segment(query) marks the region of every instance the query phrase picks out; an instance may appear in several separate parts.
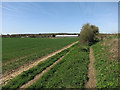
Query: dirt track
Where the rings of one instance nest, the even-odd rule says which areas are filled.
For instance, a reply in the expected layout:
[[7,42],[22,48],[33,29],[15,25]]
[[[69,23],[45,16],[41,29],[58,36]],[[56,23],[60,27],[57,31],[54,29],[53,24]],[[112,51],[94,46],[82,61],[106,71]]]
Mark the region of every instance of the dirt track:
[[90,63],[88,67],[89,67],[88,75],[89,79],[87,83],[85,85],[86,88],[95,88],[96,84],[95,75],[94,64],[94,60],[93,51],[91,47],[90,48],[90,52],[89,56],[90,60]]
[[[35,78],[31,80],[27,83],[20,87],[21,88],[26,88],[33,84],[34,83],[45,73],[51,68],[65,56],[66,55],[63,56],[58,60],[55,62],[50,66],[44,70],[39,74],[35,76]],[[66,54],[67,55],[69,52]]]
[[22,73],[22,72],[27,70],[35,66],[42,61],[44,61],[48,59],[49,57],[53,56],[58,53],[64,50],[65,49],[69,48],[70,47],[76,43],[79,41],[77,41],[61,49],[46,56],[40,59],[39,59],[32,63],[28,65],[24,66],[22,66],[14,71],[14,72],[6,76],[3,75],[2,79],[2,83],[0,83],[0,84],[5,85],[6,85],[8,81],[9,81],[18,75]]

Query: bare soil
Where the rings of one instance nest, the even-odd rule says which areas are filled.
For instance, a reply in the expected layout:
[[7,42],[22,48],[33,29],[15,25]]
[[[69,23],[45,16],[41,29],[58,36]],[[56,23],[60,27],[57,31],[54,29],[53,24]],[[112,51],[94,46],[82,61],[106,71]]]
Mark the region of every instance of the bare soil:
[[3,73],[2,78],[2,82],[0,82],[0,84],[4,85],[3,86],[7,84],[8,82],[9,81],[20,74],[24,71],[25,71],[35,66],[39,63],[46,60],[50,57],[53,56],[58,53],[64,50],[65,49],[66,49],[77,43],[78,41],[75,42],[57,51],[46,56],[44,56],[44,57],[39,59],[34,62],[31,62],[27,64],[22,65],[21,67],[16,69],[13,71],[12,72],[12,73],[5,74],[5,76]]
[[95,72],[94,65],[94,59],[92,47],[90,47],[90,52],[89,57],[90,59],[90,63],[88,67],[89,68],[88,75],[89,79],[87,83],[85,85],[86,88],[95,88],[96,86]]

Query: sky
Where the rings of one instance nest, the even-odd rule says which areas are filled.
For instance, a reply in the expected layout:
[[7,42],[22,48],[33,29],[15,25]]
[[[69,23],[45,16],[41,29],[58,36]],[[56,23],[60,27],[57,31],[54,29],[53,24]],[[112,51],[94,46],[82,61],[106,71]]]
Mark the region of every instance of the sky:
[[116,2],[3,2],[2,5],[2,32],[3,34],[24,33],[80,33],[80,31],[82,27],[82,25],[87,23],[88,22],[91,24],[98,26],[99,28],[100,33],[117,33],[118,31],[118,3]]
[[[118,33],[120,33],[120,18],[118,18]],[[118,17],[120,17],[120,0],[118,3],[118,6],[119,4],[118,8],[119,12],[118,10]]]

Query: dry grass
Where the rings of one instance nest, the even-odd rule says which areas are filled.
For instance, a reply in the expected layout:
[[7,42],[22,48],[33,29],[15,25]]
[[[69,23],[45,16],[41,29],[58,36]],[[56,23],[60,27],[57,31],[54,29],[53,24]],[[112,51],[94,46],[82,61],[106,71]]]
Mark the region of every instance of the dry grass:
[[[108,51],[111,53],[109,57],[109,61],[108,62],[112,60],[112,64],[114,60],[115,61],[118,61],[118,57],[120,56],[119,50],[120,51],[118,46],[120,45],[120,39],[116,38],[112,38],[112,39],[107,40],[109,39],[107,39],[103,41],[102,45],[106,46],[107,48],[108,46]],[[104,49],[103,47],[102,49]],[[118,43],[119,43],[119,44],[118,45]],[[104,54],[105,54],[105,53],[104,52]]]

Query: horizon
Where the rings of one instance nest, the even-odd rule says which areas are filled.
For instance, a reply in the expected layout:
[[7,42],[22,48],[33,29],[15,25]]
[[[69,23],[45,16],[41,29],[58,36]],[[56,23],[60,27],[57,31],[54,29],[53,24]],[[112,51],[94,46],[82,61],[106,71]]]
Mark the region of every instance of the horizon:
[[43,33],[80,33],[80,32],[82,25],[88,22],[91,24],[98,26],[99,28],[100,33],[118,33],[118,3],[116,2],[58,2],[60,3],[52,2],[22,2],[3,2],[2,5],[3,23],[3,29],[2,34],[26,34],[30,33],[34,34]]
[[[24,34],[81,34],[79,33],[73,33],[75,32],[71,33],[66,33],[68,32],[64,33],[3,33],[0,35],[13,35],[17,34],[15,35]],[[119,32],[117,33],[98,33],[101,34],[120,34]]]

